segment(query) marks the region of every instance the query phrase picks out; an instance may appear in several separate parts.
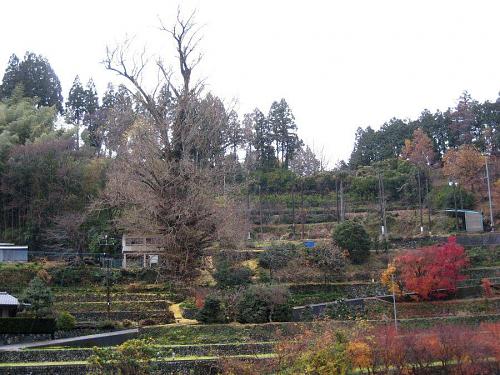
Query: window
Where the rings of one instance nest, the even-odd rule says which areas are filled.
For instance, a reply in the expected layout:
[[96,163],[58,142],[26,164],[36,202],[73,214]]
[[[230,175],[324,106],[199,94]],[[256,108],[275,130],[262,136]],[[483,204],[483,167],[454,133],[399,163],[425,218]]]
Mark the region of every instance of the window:
[[161,243],[161,239],[157,237],[147,237],[146,240],[146,244],[149,245],[159,245]]
[[126,238],[126,242],[125,240],[126,245],[143,245],[144,243],[144,239],[142,238],[136,237],[132,237],[130,238]]

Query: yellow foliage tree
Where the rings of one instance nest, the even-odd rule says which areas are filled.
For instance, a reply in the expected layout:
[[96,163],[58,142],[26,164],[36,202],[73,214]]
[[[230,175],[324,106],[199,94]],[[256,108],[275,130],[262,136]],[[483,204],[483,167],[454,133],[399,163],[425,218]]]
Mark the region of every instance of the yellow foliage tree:
[[451,149],[447,151],[443,157],[443,174],[449,178],[458,182],[463,186],[467,186],[470,190],[474,192],[474,187],[480,180],[481,174],[483,170],[484,163],[484,159],[480,152],[470,145],[463,145],[456,149]]
[[386,286],[391,293],[394,289],[394,293],[398,296],[402,294],[403,289],[397,278],[397,270],[396,266],[394,262],[393,262],[388,265],[388,266],[386,270],[384,270],[381,276],[381,281],[382,285]]

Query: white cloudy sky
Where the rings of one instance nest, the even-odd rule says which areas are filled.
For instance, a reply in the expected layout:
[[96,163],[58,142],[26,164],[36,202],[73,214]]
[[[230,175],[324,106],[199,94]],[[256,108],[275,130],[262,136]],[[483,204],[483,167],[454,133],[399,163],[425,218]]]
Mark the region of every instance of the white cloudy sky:
[[[289,0],[202,0],[179,2],[186,13],[198,7],[197,21],[204,26],[202,47],[205,57],[198,71],[209,82],[209,89],[226,100],[237,99],[239,112],[244,113],[258,107],[266,113],[272,101],[285,97],[295,113],[301,137],[318,150],[322,147],[332,163],[350,155],[356,127],[370,125],[376,128],[393,116],[416,118],[423,108],[442,109],[455,105],[460,92],[466,89],[478,100],[495,100],[500,89],[499,1],[422,0],[418,1],[396,0],[293,1]],[[60,78],[66,95],[75,75],[79,74],[83,82],[92,76],[102,94],[108,81],[117,81],[99,62],[103,59],[106,45],[122,40],[126,34],[136,35],[139,43],[146,41],[151,54],[171,55],[167,37],[157,30],[159,15],[167,23],[174,18],[179,1],[169,0],[34,1],[2,1],[0,12],[0,69],[2,73],[11,52],[22,56],[27,49],[46,56]]]

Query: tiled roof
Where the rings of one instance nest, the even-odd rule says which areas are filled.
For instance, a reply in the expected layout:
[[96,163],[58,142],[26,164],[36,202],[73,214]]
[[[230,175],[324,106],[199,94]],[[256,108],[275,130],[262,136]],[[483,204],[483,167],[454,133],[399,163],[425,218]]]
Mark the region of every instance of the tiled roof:
[[7,306],[5,305],[11,306],[15,306],[19,305],[19,303],[18,299],[9,294],[5,292],[0,292],[0,305]]

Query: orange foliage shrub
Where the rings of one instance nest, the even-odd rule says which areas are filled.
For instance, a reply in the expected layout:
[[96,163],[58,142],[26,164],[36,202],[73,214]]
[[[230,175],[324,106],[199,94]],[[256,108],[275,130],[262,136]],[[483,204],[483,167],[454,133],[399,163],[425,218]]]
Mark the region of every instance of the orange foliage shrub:
[[385,285],[392,291],[391,275],[394,275],[396,293],[403,289],[407,292],[414,292],[419,299],[441,298],[455,292],[458,282],[467,278],[461,273],[463,269],[469,265],[469,260],[463,248],[457,244],[455,237],[450,237],[447,243],[440,245],[436,245],[408,251],[396,257],[394,261],[382,275],[381,281]]

